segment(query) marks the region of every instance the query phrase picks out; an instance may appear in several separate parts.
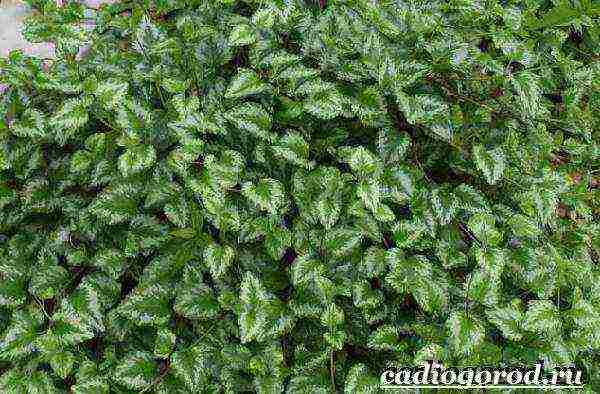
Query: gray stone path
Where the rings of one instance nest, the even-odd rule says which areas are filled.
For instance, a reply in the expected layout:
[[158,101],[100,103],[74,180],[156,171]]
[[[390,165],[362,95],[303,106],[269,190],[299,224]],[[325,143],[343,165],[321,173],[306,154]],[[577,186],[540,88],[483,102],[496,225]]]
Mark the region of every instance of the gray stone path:
[[[27,54],[42,58],[52,58],[54,55],[54,49],[52,44],[38,43],[33,44],[26,41],[21,34],[21,30],[24,18],[31,12],[21,0],[0,0],[0,57],[6,57],[11,49],[21,49]],[[84,2],[88,7],[98,9],[102,4],[109,3],[113,3],[117,0],[85,0]],[[61,2],[67,0],[56,0]]]
[[21,34],[21,29],[24,17],[31,11],[21,1],[17,0],[0,0],[0,57],[5,57],[13,49],[22,49],[24,53],[43,58],[52,58],[55,50],[51,44],[39,43],[32,44],[26,41]]

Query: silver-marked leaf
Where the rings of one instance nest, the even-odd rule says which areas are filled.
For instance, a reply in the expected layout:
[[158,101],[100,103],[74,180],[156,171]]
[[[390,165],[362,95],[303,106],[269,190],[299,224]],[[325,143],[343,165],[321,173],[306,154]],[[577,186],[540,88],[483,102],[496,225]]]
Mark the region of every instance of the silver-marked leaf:
[[225,94],[225,98],[232,99],[237,99],[265,92],[269,89],[269,85],[260,80],[259,76],[254,71],[247,69],[241,69],[230,84]]
[[322,197],[314,203],[314,208],[315,214],[320,224],[327,230],[331,229],[335,224],[339,218],[341,211],[342,205],[338,198],[334,196],[330,197],[328,196],[326,197]]
[[99,101],[108,109],[114,109],[123,104],[125,98],[128,90],[128,84],[125,82],[121,82],[114,80],[108,80],[98,84],[95,90],[94,94]]
[[171,357],[171,366],[174,373],[185,384],[185,388],[194,393],[201,392],[203,388],[207,386],[210,380],[210,367],[211,349],[204,345],[199,345],[190,347],[173,353]]
[[116,381],[133,390],[139,390],[148,388],[152,383],[158,372],[158,367],[151,354],[146,352],[138,351],[126,356],[116,367],[114,373],[114,377]]
[[154,345],[154,356],[161,358],[167,358],[171,353],[176,340],[176,336],[170,329],[166,328],[162,328],[157,331],[155,340]]
[[368,368],[363,364],[355,364],[349,371],[346,377],[344,390],[344,394],[375,394],[379,392],[379,379],[375,376],[369,373]]
[[219,159],[212,155],[207,155],[204,161],[204,165],[213,181],[217,182],[222,189],[226,189],[234,187],[239,182],[241,174],[244,168],[245,164],[243,156],[239,152],[231,150],[222,150]]
[[164,212],[167,217],[172,223],[181,228],[185,228],[189,222],[190,214],[187,199],[183,196],[179,197],[181,198],[176,199],[165,205]]
[[193,286],[183,286],[179,291],[173,308],[178,314],[191,319],[210,319],[215,317],[219,312],[220,308],[217,300],[209,287],[201,283],[199,283]]
[[333,330],[340,326],[344,323],[344,311],[334,303],[330,303],[328,307],[325,308],[324,312],[321,317],[321,324],[330,330]]
[[278,156],[288,161],[293,164],[309,169],[311,167],[308,161],[309,153],[309,145],[299,133],[290,133],[280,139],[277,145],[274,145],[272,148],[276,156]]
[[384,271],[387,265],[387,255],[384,249],[372,246],[367,249],[362,258],[359,267],[360,272],[368,278],[373,278],[381,275]]
[[486,244],[495,246],[499,244],[502,239],[502,234],[495,226],[496,219],[493,215],[486,213],[477,213],[469,219],[468,226],[478,240]]
[[280,182],[273,179],[264,179],[255,184],[247,183],[242,186],[242,193],[249,201],[255,205],[257,209],[267,211],[270,213],[277,213],[284,207],[285,201],[285,192],[283,186]]
[[524,215],[519,214],[515,214],[509,218],[508,223],[514,234],[519,237],[528,237],[532,238],[538,236],[541,232],[537,222],[534,220]]
[[340,227],[327,232],[326,239],[327,250],[333,255],[339,257],[350,254],[353,251],[359,246],[362,240],[362,234],[358,229],[347,227]]
[[489,321],[497,327],[502,333],[505,338],[514,341],[520,341],[523,336],[523,332],[522,325],[524,317],[522,312],[515,303],[505,306],[486,310],[486,314]]
[[530,303],[526,312],[523,327],[527,330],[535,333],[549,336],[551,338],[556,338],[559,334],[562,327],[562,323],[560,319],[558,308],[549,300],[535,300]]
[[314,93],[304,101],[304,109],[312,115],[320,119],[329,120],[337,117],[342,114],[344,99],[342,95],[335,88],[330,90],[324,90]]
[[399,331],[397,327],[390,325],[385,325],[378,328],[371,333],[368,339],[367,346],[372,349],[377,350],[400,352],[404,351],[408,345],[399,339]]
[[481,324],[461,311],[462,312],[454,312],[446,322],[449,333],[449,339],[451,347],[457,354],[461,354],[465,356],[469,356],[484,342],[485,336],[485,329]]
[[276,135],[271,132],[272,119],[268,112],[260,105],[255,103],[244,103],[239,105],[225,114],[225,118],[235,125],[239,129],[249,133],[262,140],[268,141],[270,142],[275,140]]
[[205,248],[204,253],[204,262],[208,267],[213,277],[218,278],[222,277],[230,266],[235,256],[234,249],[227,245],[223,246],[212,243]]
[[352,171],[359,177],[364,178],[368,178],[374,175],[379,170],[379,162],[376,156],[364,147],[343,147],[338,149],[338,154],[341,160],[349,165]]
[[234,27],[229,36],[229,43],[234,46],[240,46],[252,44],[257,41],[257,33],[255,28],[247,24],[241,24]]
[[361,182],[357,185],[356,190],[357,195],[363,203],[366,208],[371,212],[375,212],[381,204],[381,187],[379,183],[375,180],[371,179],[372,180],[365,180]]
[[120,156],[118,164],[121,174],[126,177],[144,170],[152,166],[156,159],[156,151],[152,145],[137,145],[129,148],[125,153]]
[[277,8],[266,7],[256,11],[252,18],[252,23],[258,27],[262,29],[268,29],[272,28],[275,22],[276,17],[277,13]]
[[75,361],[75,357],[72,352],[64,350],[66,351],[60,351],[54,354],[50,358],[50,365],[55,373],[63,379],[65,379],[71,373]]
[[483,174],[488,183],[492,185],[496,184],[502,177],[504,173],[506,165],[505,158],[503,150],[499,147],[491,150],[487,150],[481,145],[475,145],[473,148],[473,154],[476,166]]

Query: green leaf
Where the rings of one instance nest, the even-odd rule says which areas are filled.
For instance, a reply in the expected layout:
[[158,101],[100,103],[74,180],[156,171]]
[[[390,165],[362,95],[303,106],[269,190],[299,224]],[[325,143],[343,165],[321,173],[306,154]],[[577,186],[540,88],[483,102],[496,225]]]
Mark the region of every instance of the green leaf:
[[100,394],[107,394],[110,392],[109,385],[106,381],[97,379],[92,381],[82,382],[72,386],[73,393],[78,394],[91,394],[95,393]]
[[327,250],[334,256],[339,257],[348,255],[354,251],[360,244],[363,238],[361,233],[357,229],[340,227],[327,232],[325,242],[327,246]]
[[393,238],[397,247],[402,248],[409,248],[415,246],[425,235],[428,231],[427,225],[420,220],[416,219],[411,221],[400,221],[396,223],[393,229]]
[[367,281],[363,281],[354,284],[353,288],[353,292],[352,296],[354,305],[360,308],[373,309],[379,307],[383,300],[380,293],[377,292],[371,288],[371,284]]
[[171,366],[176,376],[184,382],[186,388],[192,392],[198,392],[204,387],[208,385],[210,377],[210,367],[211,349],[204,345],[198,345],[179,350],[171,355]]
[[314,207],[315,215],[318,221],[327,231],[331,229],[335,225],[339,218],[341,211],[342,205],[338,198],[326,196],[323,196],[315,202]]
[[398,249],[391,249],[388,253],[388,263],[390,267],[390,272],[385,279],[390,286],[400,293],[411,293],[422,309],[430,313],[439,313],[447,307],[448,303],[448,283],[433,264],[423,256],[419,256],[408,258],[404,257],[403,253]]
[[267,251],[272,258],[276,260],[280,260],[284,255],[287,249],[292,246],[292,235],[290,231],[284,228],[275,228],[265,234],[265,247]]
[[523,336],[523,330],[522,326],[524,317],[522,312],[515,303],[502,307],[498,307],[486,311],[487,319],[500,330],[505,338],[514,341],[520,341]]
[[185,228],[188,226],[190,219],[190,214],[187,200],[183,195],[182,197],[169,203],[164,206],[164,212],[168,219],[174,224],[181,228]]
[[28,17],[22,34],[31,42],[55,47],[52,56],[34,59],[26,49],[0,58],[0,393],[251,393],[378,393],[380,368],[412,366],[430,358],[454,367],[534,364],[540,358],[549,367],[561,364],[581,366],[588,393],[600,386],[600,331],[599,110],[600,7],[597,0],[482,2],[245,0],[127,2],[94,9],[73,1],[27,0],[36,11]]
[[62,342],[72,344],[76,344],[93,338],[100,333],[104,332],[105,328],[103,318],[102,300],[108,304],[110,300],[106,298],[101,294],[89,283],[84,283],[68,298],[63,300],[60,306],[60,310],[53,315],[53,320],[55,323],[52,327],[56,335],[59,335]]
[[139,325],[148,325],[161,326],[167,323],[170,317],[170,310],[167,297],[168,295],[166,289],[158,284],[136,288],[120,305],[118,310],[120,315],[129,320],[133,323]]
[[340,330],[334,330],[336,331],[331,331],[324,334],[323,337],[328,345],[334,350],[337,351],[342,350],[347,340],[347,335],[344,331]]
[[318,260],[313,258],[309,255],[303,255],[297,257],[293,265],[291,274],[292,284],[299,287],[308,285],[312,283],[315,283],[323,278],[326,272],[323,263]]
[[235,254],[234,250],[229,246],[222,246],[215,244],[209,244],[204,251],[204,262],[208,267],[213,277],[218,278],[223,277],[233,261]]
[[75,361],[75,356],[71,352],[67,351],[61,351],[51,356],[50,361],[50,365],[57,375],[64,379],[70,374],[73,368]]
[[380,186],[378,182],[371,180],[369,181],[363,181],[359,183],[356,189],[357,195],[363,203],[365,207],[371,211],[376,211],[381,205],[381,199]]
[[334,119],[342,114],[344,99],[342,95],[336,90],[322,90],[314,93],[304,101],[304,108],[307,112],[316,117],[321,119],[328,120]]
[[107,80],[109,81],[104,81],[98,84],[94,93],[97,99],[108,109],[115,109],[123,104],[127,93],[128,88],[128,84],[124,82],[120,82],[115,80]]
[[74,132],[86,125],[89,119],[88,109],[93,102],[88,98],[78,98],[66,99],[60,108],[52,117],[48,123],[57,129],[56,136],[57,140],[61,143],[63,143],[74,134]]
[[150,354],[142,351],[136,351],[126,356],[116,367],[114,371],[114,377],[116,381],[133,390],[138,390],[147,389],[153,382],[158,373],[158,367]]
[[257,209],[266,211],[272,214],[278,213],[284,206],[285,200],[285,192],[281,183],[273,179],[261,179],[257,184],[245,183],[242,187],[242,193]]
[[539,227],[537,223],[533,220],[523,215],[519,214],[515,214],[508,219],[508,224],[512,230],[515,235],[521,237],[534,237],[539,236],[541,232]]
[[77,383],[71,387],[74,393],[81,394],[91,394],[95,393],[102,394],[108,394],[110,391],[107,377],[101,376],[99,373],[97,365],[87,360],[80,363],[76,377]]
[[321,323],[330,330],[334,330],[340,326],[344,323],[344,312],[339,307],[334,304],[330,304],[325,310],[321,318]]
[[187,81],[182,80],[174,78],[166,78],[161,81],[161,85],[164,89],[170,93],[175,94],[179,94],[184,93],[188,86]]
[[384,351],[402,352],[406,350],[407,344],[403,342],[399,339],[399,332],[396,327],[389,325],[385,325],[376,329],[370,336],[368,340],[368,347],[375,350]]
[[185,286],[180,289],[173,308],[175,312],[185,317],[192,319],[209,319],[213,318],[219,313],[220,309],[218,302],[209,287],[199,282],[198,284]]
[[452,191],[457,200],[457,204],[465,211],[471,213],[484,212],[489,210],[489,205],[486,199],[482,194],[482,193],[471,186],[466,184],[461,184]]
[[0,282],[0,306],[9,307],[14,307],[18,306],[22,304],[26,301],[27,297],[27,293],[24,281],[16,279],[6,279]]
[[262,29],[268,29],[272,28],[275,22],[276,9],[270,7],[266,7],[256,11],[254,15],[252,16],[252,20],[253,24]]
[[475,352],[477,348],[482,345],[485,338],[485,330],[481,323],[468,316],[463,312],[454,312],[447,321],[446,323],[449,333],[449,340],[453,351],[461,355],[468,356]]
[[73,172],[83,172],[87,170],[93,163],[94,157],[92,153],[84,150],[81,150],[74,153],[71,159],[71,168]]
[[557,6],[551,9],[550,11],[543,15],[542,19],[536,22],[534,25],[535,28],[551,27],[556,26],[565,26],[569,25],[576,19],[581,16],[581,10],[575,8],[567,1],[559,1]]
[[580,289],[576,289],[574,296],[574,300],[572,308],[569,310],[568,315],[573,322],[576,328],[573,332],[573,339],[581,348],[592,349],[600,349],[600,337],[599,333],[600,323],[600,313],[596,307],[590,302],[584,298]]
[[407,135],[399,134],[396,130],[389,128],[384,128],[379,131],[377,142],[377,145],[380,158],[385,162],[389,164],[401,163],[404,159],[411,145],[411,140]]
[[207,169],[210,176],[223,189],[228,189],[234,187],[239,181],[243,172],[245,163],[243,156],[239,152],[231,150],[225,150],[220,153],[218,160],[214,155],[208,155],[204,161],[204,165]]
[[414,365],[422,365],[426,362],[433,360],[439,362],[443,361],[445,353],[445,348],[438,344],[434,343],[430,343],[418,350],[415,355],[414,360]]
[[491,150],[487,150],[481,145],[475,145],[473,148],[473,156],[477,169],[482,172],[485,178],[490,185],[495,185],[504,175],[506,165],[506,161],[503,150],[499,147]]
[[176,335],[170,330],[166,328],[162,328],[157,331],[154,346],[154,356],[161,358],[168,358],[172,351],[176,341]]
[[560,332],[562,328],[562,323],[560,319],[558,308],[549,300],[535,300],[530,303],[525,314],[525,319],[522,326],[527,330],[534,333],[547,336],[554,339]]
[[126,177],[142,171],[150,167],[155,163],[156,157],[156,153],[154,147],[150,145],[137,145],[129,148],[125,153],[120,156],[118,164],[121,174]]
[[43,323],[43,317],[41,311],[31,308],[18,310],[14,313],[9,326],[5,329],[0,337],[0,360],[4,360],[9,361],[21,359],[29,355],[35,351],[34,341],[37,339],[37,328]]
[[362,257],[359,266],[360,273],[368,278],[377,277],[383,273],[387,265],[387,255],[385,250],[377,247],[372,246],[367,249],[364,253]]
[[277,145],[271,146],[275,155],[284,159],[295,165],[301,166],[310,170],[311,165],[308,161],[309,153],[309,145],[300,134],[294,133],[290,133],[280,139]]
[[282,302],[277,299],[265,289],[260,280],[248,272],[242,281],[240,293],[241,311],[238,321],[242,343],[253,341],[262,341],[282,333],[290,328],[292,323],[291,318],[287,315]]
[[259,139],[270,142],[275,140],[275,135],[271,133],[272,121],[271,117],[262,106],[254,103],[243,103],[230,111],[224,116],[239,129],[248,133]]
[[254,71],[247,69],[242,69],[238,71],[235,79],[231,82],[225,93],[225,98],[232,99],[237,99],[266,92],[269,88],[267,84],[261,81],[258,76]]
[[494,246],[498,245],[502,239],[502,235],[495,226],[496,219],[493,215],[485,213],[477,213],[469,219],[468,226],[478,240],[486,244]]
[[69,277],[67,271],[62,267],[55,264],[53,265],[50,264],[45,266],[40,267],[39,273],[33,277],[29,285],[29,292],[33,295],[41,299],[46,299],[53,298],[59,290],[60,291],[65,286]]
[[355,147],[343,147],[338,149],[338,154],[342,161],[347,162],[352,171],[355,172],[358,177],[366,179],[374,175],[379,169],[379,163],[375,155],[374,155],[368,150],[363,147],[353,148]]
[[20,122],[13,123],[11,130],[13,134],[21,137],[34,138],[40,138],[46,136],[47,120],[43,113],[34,109],[27,109],[24,114]]
[[405,115],[409,124],[418,124],[437,123],[442,119],[446,119],[446,115],[449,111],[448,106],[439,96],[426,94],[421,94],[413,96],[410,96],[398,90],[396,94],[397,101],[400,108]]
[[251,25],[242,24],[234,27],[230,34],[229,39],[229,43],[234,46],[240,46],[252,44],[257,41],[257,34],[255,30]]

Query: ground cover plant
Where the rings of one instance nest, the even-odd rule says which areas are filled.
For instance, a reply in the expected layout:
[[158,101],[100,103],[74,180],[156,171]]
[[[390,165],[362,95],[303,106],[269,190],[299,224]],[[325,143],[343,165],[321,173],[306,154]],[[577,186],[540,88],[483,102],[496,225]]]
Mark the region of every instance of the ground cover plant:
[[523,1],[217,0],[147,0],[115,3],[95,11],[74,2],[28,0],[37,11],[24,32],[31,41],[53,41],[58,57],[43,62],[14,52],[0,63],[0,220],[0,389],[2,393],[50,392],[263,393],[376,393],[379,374],[390,365],[409,366],[431,358],[452,366],[530,365],[542,358],[547,366],[574,365],[583,369],[588,393],[600,389],[600,204],[600,5],[590,0]]

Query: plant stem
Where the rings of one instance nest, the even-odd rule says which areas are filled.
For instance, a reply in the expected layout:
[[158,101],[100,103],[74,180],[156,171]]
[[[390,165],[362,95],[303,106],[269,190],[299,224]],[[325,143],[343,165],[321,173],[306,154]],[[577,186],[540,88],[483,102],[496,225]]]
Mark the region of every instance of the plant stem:
[[335,371],[334,356],[334,352],[333,349],[330,353],[330,374],[331,380],[332,392],[334,393],[336,392],[335,379]]

